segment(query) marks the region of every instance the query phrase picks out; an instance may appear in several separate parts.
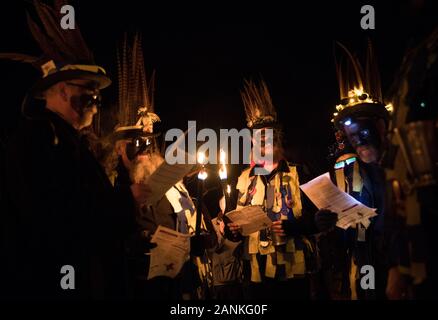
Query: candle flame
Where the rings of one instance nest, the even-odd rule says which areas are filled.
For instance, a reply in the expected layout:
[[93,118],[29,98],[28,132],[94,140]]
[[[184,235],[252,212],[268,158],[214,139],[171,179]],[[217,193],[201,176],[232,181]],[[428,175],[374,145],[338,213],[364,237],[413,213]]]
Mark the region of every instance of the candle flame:
[[220,164],[225,165],[226,158],[226,154],[223,149],[220,149]]
[[227,179],[227,172],[226,167],[224,164],[219,170],[219,176],[221,180],[223,180]]
[[229,185],[227,185],[227,190],[226,191],[228,194],[229,196],[231,192],[231,186]]
[[223,180],[227,179],[227,169],[225,164],[226,158],[226,154],[222,148],[220,151],[220,164],[219,175],[220,179]]
[[198,152],[198,154],[197,159],[199,164],[204,164],[205,160],[205,153],[203,152]]
[[205,170],[201,170],[198,174],[198,179],[201,180],[206,180],[208,176],[207,172]]

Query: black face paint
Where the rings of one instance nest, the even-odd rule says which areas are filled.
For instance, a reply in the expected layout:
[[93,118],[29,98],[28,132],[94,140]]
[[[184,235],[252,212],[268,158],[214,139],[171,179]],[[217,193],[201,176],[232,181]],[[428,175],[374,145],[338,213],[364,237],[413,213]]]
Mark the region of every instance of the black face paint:
[[70,98],[71,105],[74,110],[82,117],[84,113],[84,110],[91,108],[94,104],[97,108],[100,108],[101,104],[101,96],[98,94],[82,94],[80,95],[75,95]]
[[150,139],[149,138],[141,137],[134,137],[131,142],[127,143],[126,148],[126,152],[127,156],[130,161],[134,160],[136,156],[153,151],[153,144],[152,144]]
[[375,120],[369,119],[348,119],[344,121],[344,130],[349,141],[351,145],[355,148],[362,146],[373,146],[379,150],[382,145],[382,140],[378,131]]

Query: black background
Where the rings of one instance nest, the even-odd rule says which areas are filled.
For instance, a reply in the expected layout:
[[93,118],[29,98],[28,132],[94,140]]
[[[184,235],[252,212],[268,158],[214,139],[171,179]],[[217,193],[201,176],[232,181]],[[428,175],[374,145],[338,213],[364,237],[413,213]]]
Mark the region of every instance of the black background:
[[[117,41],[125,30],[142,30],[146,70],[149,76],[156,69],[156,86],[155,99],[156,111],[164,121],[164,127],[187,129],[187,120],[196,120],[198,128],[244,128],[245,118],[239,92],[245,78],[262,76],[267,82],[285,130],[286,147],[289,160],[306,164],[314,175],[328,169],[328,146],[334,142],[330,119],[338,98],[338,87],[334,68],[333,41],[340,41],[359,54],[365,51],[368,36],[374,43],[381,72],[384,92],[388,89],[399,66],[406,48],[428,34],[436,24],[436,11],[432,7],[432,1],[405,1],[389,2],[350,1],[346,2],[334,1],[323,4],[314,1],[242,2],[229,3],[206,1],[197,4],[185,2],[113,1],[71,1],[76,11],[76,18],[86,41],[95,54],[96,62],[104,67],[116,81],[116,64],[115,53]],[[21,101],[27,89],[39,75],[32,67],[0,60],[1,80],[1,140],[15,129],[19,117]],[[31,6],[23,0],[1,4],[0,21],[0,52],[19,52],[36,54],[40,52],[27,27],[25,10]],[[362,30],[360,7],[366,4],[374,5],[376,15],[376,30]],[[117,86],[113,85],[105,91],[107,108],[111,108],[117,96]]]

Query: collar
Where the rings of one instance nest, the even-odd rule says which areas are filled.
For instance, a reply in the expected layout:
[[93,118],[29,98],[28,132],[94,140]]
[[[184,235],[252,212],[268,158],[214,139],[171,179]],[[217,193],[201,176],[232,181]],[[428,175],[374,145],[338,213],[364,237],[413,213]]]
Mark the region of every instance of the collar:
[[[268,175],[270,177],[274,176],[276,173],[281,172],[286,173],[290,172],[289,166],[287,161],[285,159],[281,159],[278,163],[277,167]],[[263,165],[258,165],[253,162],[251,164],[251,169],[249,175],[251,177],[255,175],[254,173],[254,169],[257,167],[263,167]]]
[[337,159],[335,164],[334,167],[335,170],[344,168],[345,167],[357,161],[358,157],[357,155],[352,153],[348,153],[348,154],[343,155]]

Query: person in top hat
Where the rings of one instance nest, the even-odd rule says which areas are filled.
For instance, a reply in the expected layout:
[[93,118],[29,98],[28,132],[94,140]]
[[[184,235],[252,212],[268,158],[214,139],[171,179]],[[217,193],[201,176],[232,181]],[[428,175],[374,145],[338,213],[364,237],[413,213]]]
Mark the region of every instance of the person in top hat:
[[[260,153],[254,152],[251,166],[242,172],[238,180],[237,187],[239,192],[237,209],[250,205],[261,205],[269,216],[274,222],[272,229],[267,229],[256,232],[244,238],[244,273],[250,298],[289,299],[304,299],[309,298],[309,289],[306,276],[306,272],[311,269],[310,262],[313,249],[312,243],[303,235],[317,233],[318,229],[313,220],[314,216],[303,209],[301,194],[299,187],[299,175],[297,166],[289,164],[284,158],[281,140],[281,128],[266,83],[262,82],[258,85],[251,81],[246,81],[242,96],[247,118],[247,126],[254,131],[255,136],[260,135],[259,139],[253,137],[253,148],[260,148]],[[336,222],[336,214],[319,214],[324,229],[333,227]],[[235,235],[239,234],[240,226],[232,222],[227,225]],[[263,160],[257,157],[257,153],[266,155]],[[269,137],[269,128],[274,136]],[[257,168],[262,169],[261,173],[256,171]]]
[[[362,67],[357,58],[350,53],[343,45],[339,44],[345,58],[336,62],[341,102],[336,106],[333,121],[336,132],[337,148],[335,153],[336,159],[331,175],[333,181],[341,191],[346,192],[368,207],[377,209],[377,217],[367,218],[346,230],[338,228],[320,238],[319,244],[321,252],[323,271],[329,297],[333,299],[384,299],[387,268],[386,249],[383,228],[384,224],[385,192],[384,172],[381,164],[387,149],[386,135],[392,106],[384,104],[381,92],[379,75],[371,43],[368,43],[366,70]],[[371,265],[375,271],[375,289],[367,290],[361,287],[360,282],[363,271],[362,266]]]
[[8,211],[2,212],[8,232],[4,245],[6,258],[1,260],[6,264],[6,285],[1,284],[6,298],[51,299],[96,299],[115,298],[123,296],[124,281],[122,240],[133,225],[134,212],[123,210],[126,204],[134,201],[131,194],[115,194],[113,188],[104,171],[89,149],[88,143],[81,135],[81,130],[90,126],[100,106],[100,90],[111,84],[103,68],[94,64],[93,55],[87,47],[77,26],[73,31],[60,29],[60,8],[66,1],[56,1],[55,9],[38,1],[33,2],[38,21],[28,16],[30,30],[43,52],[41,58],[18,54],[2,54],[2,57],[32,63],[42,71],[42,76],[29,91],[23,104],[23,120],[14,136],[9,139],[7,148],[6,173]]

